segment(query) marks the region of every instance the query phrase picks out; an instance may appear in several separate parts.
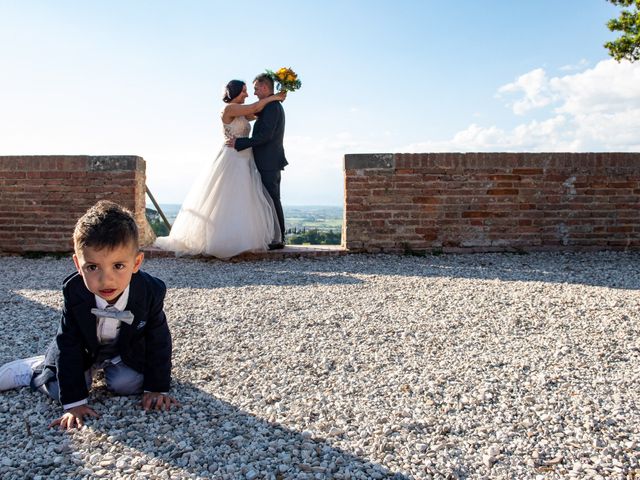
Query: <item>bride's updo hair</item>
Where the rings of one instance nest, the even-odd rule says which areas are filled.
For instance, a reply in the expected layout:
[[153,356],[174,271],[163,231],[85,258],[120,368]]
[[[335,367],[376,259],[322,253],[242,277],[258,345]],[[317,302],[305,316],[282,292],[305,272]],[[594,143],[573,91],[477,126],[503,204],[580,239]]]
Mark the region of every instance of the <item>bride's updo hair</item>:
[[244,85],[245,87],[245,82],[238,80],[231,80],[225,87],[224,91],[223,100],[225,103],[229,103],[242,92]]

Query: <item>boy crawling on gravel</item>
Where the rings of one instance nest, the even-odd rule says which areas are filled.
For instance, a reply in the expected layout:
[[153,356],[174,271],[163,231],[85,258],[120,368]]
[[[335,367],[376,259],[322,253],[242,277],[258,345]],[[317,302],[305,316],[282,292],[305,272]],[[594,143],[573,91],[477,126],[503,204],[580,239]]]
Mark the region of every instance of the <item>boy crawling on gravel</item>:
[[86,212],[77,222],[73,236],[74,251],[73,260],[78,271],[65,279],[63,285],[64,306],[58,331],[45,356],[41,356],[13,361],[0,367],[0,391],[27,385],[43,392],[61,403],[65,413],[49,425],[67,429],[83,426],[86,416],[99,417],[88,404],[88,394],[94,374],[98,369],[103,369],[108,390],[120,395],[142,394],[143,409],[169,410],[171,406],[178,406],[178,402],[167,394],[170,384],[172,342],[163,308],[166,287],[162,281],[139,270],[143,260],[143,253],[139,251],[138,230],[131,213],[113,202],[100,201]]

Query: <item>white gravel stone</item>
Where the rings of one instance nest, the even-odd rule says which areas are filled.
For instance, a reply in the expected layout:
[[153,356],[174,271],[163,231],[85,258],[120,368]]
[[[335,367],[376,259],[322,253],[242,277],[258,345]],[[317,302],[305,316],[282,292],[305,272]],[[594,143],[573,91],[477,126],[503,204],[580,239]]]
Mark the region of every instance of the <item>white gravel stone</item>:
[[[168,288],[165,309],[174,338],[173,393],[184,406],[175,412],[143,414],[137,397],[113,397],[98,378],[89,401],[101,416],[79,431],[63,432],[46,428],[60,413],[59,406],[26,388],[0,393],[0,442],[3,446],[0,477],[10,479],[34,478],[301,479],[498,479],[631,478],[640,474],[640,362],[640,253],[563,253],[451,255],[421,257],[374,255],[236,263],[182,259],[151,259],[143,269],[165,280]],[[0,257],[0,362],[43,353],[57,327],[61,306],[60,282],[74,268],[70,259]]]

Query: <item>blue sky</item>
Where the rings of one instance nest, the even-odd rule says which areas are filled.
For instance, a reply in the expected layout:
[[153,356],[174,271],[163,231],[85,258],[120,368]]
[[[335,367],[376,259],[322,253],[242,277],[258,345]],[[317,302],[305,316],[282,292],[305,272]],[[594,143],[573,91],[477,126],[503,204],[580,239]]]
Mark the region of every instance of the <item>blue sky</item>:
[[602,45],[613,37],[604,24],[619,11],[605,0],[433,0],[252,1],[68,1],[0,0],[0,154],[135,154],[146,158],[148,186],[161,203],[180,203],[199,172],[214,158],[223,140],[219,118],[222,85],[234,77],[250,82],[262,70],[289,66],[298,72],[304,86],[286,99],[287,126],[285,146],[290,164],[283,174],[282,194],[285,205],[341,205],[343,197],[342,160],[345,153],[455,151],[638,151],[640,124],[640,65],[611,61]]

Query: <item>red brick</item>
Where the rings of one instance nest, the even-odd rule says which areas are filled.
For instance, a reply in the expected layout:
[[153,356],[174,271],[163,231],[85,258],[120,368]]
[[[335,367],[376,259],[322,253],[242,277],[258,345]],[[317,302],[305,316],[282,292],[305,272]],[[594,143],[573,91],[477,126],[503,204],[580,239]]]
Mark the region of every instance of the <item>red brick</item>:
[[505,188],[501,189],[498,188],[494,189],[489,189],[487,192],[488,195],[517,195],[518,193],[518,189],[513,189]]
[[491,175],[488,175],[487,178],[492,181],[503,181],[516,182],[521,180],[521,176],[519,175],[507,174],[495,174]]
[[[112,198],[130,208],[138,207],[135,213],[137,219],[144,219],[144,170],[111,172],[107,171],[88,172],[86,168],[89,157],[79,156],[40,156],[36,157],[0,157],[0,222],[5,238],[19,238],[20,242],[0,240],[0,251],[11,251],[20,252],[32,250],[53,251],[68,251],[71,243],[70,238],[76,219],[99,198]],[[136,168],[144,168],[144,162],[136,162]]]
[[[375,214],[393,218],[394,230],[377,239],[376,251],[391,251],[405,242],[457,247],[470,238],[483,238],[491,242],[477,248],[497,249],[511,245],[566,249],[573,245],[601,247],[624,241],[626,246],[640,244],[640,184],[639,154],[598,153],[580,154],[552,153],[536,154],[518,153],[433,154],[395,155],[397,169],[393,177],[386,171],[364,169],[354,172],[346,172],[345,216],[349,225],[349,209],[363,208],[354,213],[370,219]],[[430,228],[430,237],[417,240],[416,223],[422,228]],[[365,191],[362,199],[349,194],[349,187]],[[359,235],[358,247],[366,250],[368,239]],[[560,222],[569,228],[561,238],[558,231]],[[346,232],[357,235],[352,222]],[[349,179],[362,179],[360,183],[350,185]],[[383,203],[377,201],[377,194],[384,198]],[[117,186],[112,177],[111,187]],[[434,238],[433,232],[438,232],[438,238]]]
[[467,212],[462,212],[462,218],[486,218],[493,217],[494,213],[493,212],[483,211],[465,211]]
[[544,169],[540,168],[515,168],[511,170],[514,175],[540,175],[544,174]]

